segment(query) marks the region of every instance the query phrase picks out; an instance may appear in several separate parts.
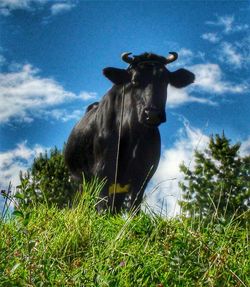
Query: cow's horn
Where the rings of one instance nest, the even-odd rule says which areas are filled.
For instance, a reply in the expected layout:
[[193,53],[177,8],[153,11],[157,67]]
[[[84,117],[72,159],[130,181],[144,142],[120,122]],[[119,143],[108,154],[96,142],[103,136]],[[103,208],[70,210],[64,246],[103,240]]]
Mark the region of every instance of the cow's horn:
[[169,52],[169,55],[166,59],[166,64],[168,64],[175,61],[176,59],[177,61],[178,55],[176,52]]
[[133,62],[133,58],[128,56],[132,54],[131,52],[124,52],[126,53],[122,53],[121,57],[124,62],[131,64]]

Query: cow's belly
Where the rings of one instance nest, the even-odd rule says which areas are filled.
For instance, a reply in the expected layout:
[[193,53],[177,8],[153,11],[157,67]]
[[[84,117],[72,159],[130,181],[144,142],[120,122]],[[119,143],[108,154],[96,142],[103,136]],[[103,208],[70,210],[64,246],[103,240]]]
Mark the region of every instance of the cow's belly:
[[136,140],[133,145],[128,146],[128,151],[125,147],[121,152],[121,155],[119,159],[119,178],[122,184],[125,185],[131,183],[135,181],[140,183],[151,178],[157,169],[160,157],[160,150],[161,146],[159,133],[158,130],[152,133],[145,136],[139,136]]

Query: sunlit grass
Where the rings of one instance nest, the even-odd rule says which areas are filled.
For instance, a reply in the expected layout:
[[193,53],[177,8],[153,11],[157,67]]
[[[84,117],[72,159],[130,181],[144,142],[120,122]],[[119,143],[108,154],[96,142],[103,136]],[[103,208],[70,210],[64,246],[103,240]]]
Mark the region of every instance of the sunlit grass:
[[138,215],[128,214],[123,215],[97,214],[95,207],[97,194],[102,186],[94,182],[85,186],[83,195],[79,195],[72,207],[60,210],[55,207],[49,208],[45,205],[34,206],[29,210],[21,210],[10,218],[0,221],[0,286],[126,286],[177,286],[250,286],[249,271],[249,241],[247,227],[233,220],[226,222],[215,218],[208,223],[198,219],[181,217],[172,219],[166,219],[156,216],[148,215],[142,212]]

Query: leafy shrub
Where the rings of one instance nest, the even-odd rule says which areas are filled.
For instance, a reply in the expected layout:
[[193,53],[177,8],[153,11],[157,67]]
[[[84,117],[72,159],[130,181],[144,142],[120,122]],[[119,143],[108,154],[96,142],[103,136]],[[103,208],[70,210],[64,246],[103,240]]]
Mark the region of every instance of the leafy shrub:
[[230,140],[225,137],[224,133],[221,135],[211,136],[208,148],[203,152],[196,151],[194,155],[195,163],[193,170],[183,164],[179,167],[184,174],[184,181],[180,182],[179,184],[183,192],[183,199],[180,203],[184,212],[195,215],[200,215],[204,218],[211,218],[212,215],[221,218],[231,218],[235,216],[246,215],[249,210],[250,204],[250,156],[241,156],[239,152],[240,148],[240,144],[230,145]]
[[50,206],[54,204],[61,208],[71,204],[78,188],[78,184],[71,180],[69,172],[65,165],[63,153],[56,148],[51,150],[49,156],[46,150],[45,154],[40,154],[39,157],[35,158],[33,163],[30,169],[25,173],[20,173],[20,177],[21,183],[17,188],[17,196],[19,204],[26,205],[41,203],[45,203]]

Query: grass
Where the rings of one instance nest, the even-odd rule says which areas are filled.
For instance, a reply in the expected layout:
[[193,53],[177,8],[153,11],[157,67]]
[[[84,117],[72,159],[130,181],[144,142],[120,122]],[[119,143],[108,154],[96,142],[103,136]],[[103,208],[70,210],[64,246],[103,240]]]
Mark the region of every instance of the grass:
[[148,215],[142,212],[136,216],[129,214],[113,216],[109,214],[97,214],[94,206],[96,201],[95,194],[101,187],[94,183],[88,185],[84,194],[78,198],[72,208],[66,208],[62,210],[44,205],[35,206],[28,210],[21,210],[10,217],[0,221],[0,286],[120,286],[124,287],[139,286],[152,286],[156,287],[177,286],[250,286],[249,269],[249,241],[247,228],[239,225],[235,221],[227,222],[215,220],[208,223],[198,219],[181,217],[180,218],[166,219],[156,216]]

